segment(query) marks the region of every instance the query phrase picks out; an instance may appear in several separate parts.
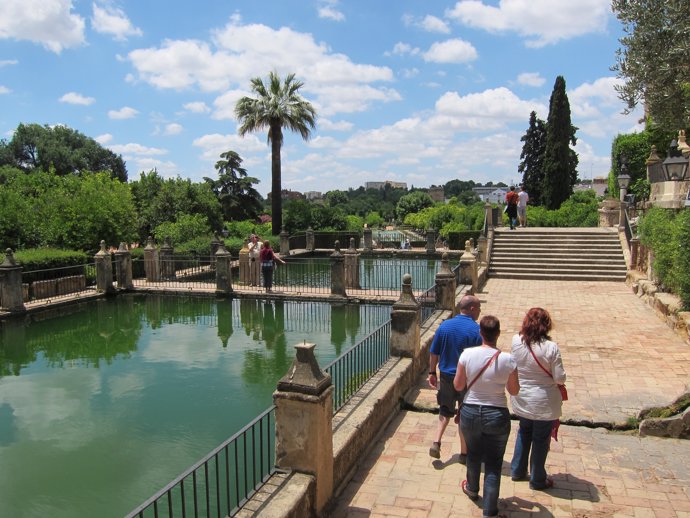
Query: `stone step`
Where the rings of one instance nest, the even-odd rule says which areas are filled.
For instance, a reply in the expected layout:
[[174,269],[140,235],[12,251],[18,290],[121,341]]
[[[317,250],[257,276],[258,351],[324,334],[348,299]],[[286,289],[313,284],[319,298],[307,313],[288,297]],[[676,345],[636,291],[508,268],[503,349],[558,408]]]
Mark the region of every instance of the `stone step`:
[[570,273],[547,271],[549,272],[521,272],[507,271],[493,272],[489,269],[489,278],[496,278],[513,279],[536,280],[591,281],[602,281],[625,282],[625,274],[620,274],[600,273],[596,274],[584,273]]
[[578,238],[571,238],[555,239],[551,237],[547,238],[524,237],[520,236],[516,237],[495,237],[494,241],[503,243],[508,242],[514,243],[518,242],[533,243],[556,243],[579,244],[595,243],[616,244],[620,244],[619,238],[613,239],[606,237],[595,239],[591,239],[586,237]]
[[570,248],[556,247],[542,248],[526,247],[494,246],[492,249],[492,254],[511,253],[534,256],[544,255],[546,256],[554,254],[561,255],[574,255],[578,256],[597,255],[622,255],[622,251],[620,245],[617,247],[606,247]]
[[518,266],[523,267],[551,269],[557,268],[570,269],[579,269],[585,271],[592,269],[628,271],[624,261],[616,262],[599,262],[588,260],[578,261],[561,261],[553,262],[536,259],[530,261],[505,259],[503,260],[492,260],[490,266],[490,270],[507,269],[511,269]]

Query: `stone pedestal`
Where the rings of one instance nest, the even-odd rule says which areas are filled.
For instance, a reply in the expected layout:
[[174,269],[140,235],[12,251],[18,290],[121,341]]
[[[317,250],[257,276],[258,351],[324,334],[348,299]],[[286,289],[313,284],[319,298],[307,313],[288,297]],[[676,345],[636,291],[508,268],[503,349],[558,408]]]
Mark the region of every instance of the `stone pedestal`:
[[174,250],[169,238],[166,237],[163,244],[159,250],[161,279],[164,280],[176,280],[176,273],[174,259]]
[[330,375],[321,370],[314,356],[315,344],[296,344],[296,356],[288,373],[279,382],[273,398],[276,409],[276,466],[280,469],[290,470],[315,476],[316,482],[316,491],[315,514],[320,515],[333,493],[333,469],[332,398],[333,388]]
[[607,199],[600,203],[600,206],[598,210],[599,216],[599,227],[616,227],[619,225],[620,209],[620,201],[613,199]]
[[5,252],[5,259],[0,265],[0,308],[7,311],[20,313],[26,311],[23,300],[22,279],[22,267],[17,264],[13,255],[13,251],[9,248]]
[[216,294],[227,294],[232,293],[231,256],[228,250],[220,243],[219,247],[215,254],[216,272]]
[[250,262],[248,245],[248,241],[245,239],[243,243],[243,246],[239,252],[239,282],[244,285],[251,285],[251,267]]
[[493,215],[492,204],[487,201],[484,206],[485,212],[485,217],[487,224],[487,228],[491,228],[494,226]]
[[215,268],[216,253],[221,245],[222,244],[221,240],[218,235],[214,233],[210,245],[210,263],[211,269]]
[[346,297],[345,279],[344,257],[340,250],[340,245],[339,241],[335,241],[335,251],[330,255],[331,263],[331,294]]
[[393,304],[391,314],[391,325],[390,352],[391,356],[402,357],[416,358],[420,345],[420,329],[421,311],[420,306],[417,302],[412,291],[412,279],[410,274],[404,274],[402,281],[402,288],[400,298]]
[[309,228],[306,231],[306,248],[307,250],[312,252],[315,250],[314,233],[313,229]]
[[153,242],[153,238],[149,235],[144,251],[144,262],[146,281],[149,282],[158,282],[160,279],[160,264],[158,251]]
[[355,242],[354,238],[350,238],[350,247],[343,253],[344,257],[344,266],[345,288],[348,289],[361,289],[360,282],[360,256],[355,247]]
[[281,256],[288,256],[290,251],[289,240],[289,235],[283,226],[282,232],[281,230],[280,235],[280,252]]
[[113,284],[112,259],[110,254],[106,249],[105,241],[102,240],[100,244],[100,251],[96,253],[94,257],[96,268],[96,287],[98,292],[107,293],[111,293],[115,291]]
[[119,247],[115,254],[116,273],[117,283],[117,288],[125,290],[133,289],[132,270],[132,262],[131,253],[127,247],[126,243],[121,242]]
[[428,254],[432,254],[436,252],[435,241],[436,237],[435,232],[434,230],[429,229],[426,233],[426,251]]
[[370,252],[373,250],[373,246],[372,231],[370,228],[365,228],[363,231],[363,250],[366,252]]
[[488,245],[486,236],[480,235],[478,239],[477,246],[477,257],[478,261],[485,265],[488,261],[487,249]]
[[456,281],[455,276],[449,267],[448,253],[443,253],[442,257],[441,266],[435,277],[435,309],[451,310],[455,314],[455,301]]
[[460,259],[460,283],[471,287],[468,294],[473,294],[477,292],[478,288],[478,270],[477,261],[471,249],[471,245],[468,239],[465,244],[465,250]]

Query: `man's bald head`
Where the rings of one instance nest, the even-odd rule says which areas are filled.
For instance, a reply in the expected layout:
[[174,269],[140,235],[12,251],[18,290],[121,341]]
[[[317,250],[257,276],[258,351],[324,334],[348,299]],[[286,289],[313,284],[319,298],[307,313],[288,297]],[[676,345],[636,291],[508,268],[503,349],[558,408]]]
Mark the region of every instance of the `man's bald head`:
[[464,315],[471,316],[475,320],[477,319],[481,310],[481,303],[478,298],[472,295],[463,296],[458,305],[459,312]]

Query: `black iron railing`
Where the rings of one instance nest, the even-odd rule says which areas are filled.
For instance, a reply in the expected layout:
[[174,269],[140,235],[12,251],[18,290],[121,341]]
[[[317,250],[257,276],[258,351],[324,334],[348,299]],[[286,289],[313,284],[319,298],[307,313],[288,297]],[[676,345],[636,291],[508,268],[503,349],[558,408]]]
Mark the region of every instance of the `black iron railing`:
[[331,375],[334,389],[333,396],[333,405],[334,413],[338,412],[365,383],[373,376],[390,357],[389,349],[391,321],[389,320],[323,369]]
[[436,289],[435,285],[426,290],[421,296],[417,297],[417,301],[420,305],[421,313],[421,318],[420,325],[423,325],[426,321],[432,314],[435,310],[436,294]]
[[318,293],[331,289],[331,261],[327,258],[318,258],[296,259],[291,259],[287,260],[285,265],[281,264],[277,264],[274,269],[273,281],[274,289],[281,291],[299,293]]
[[68,297],[74,297],[81,294],[93,292],[96,281],[96,270],[95,263],[22,272],[22,282],[23,298],[25,302],[52,300]]
[[235,515],[251,496],[255,494],[275,471],[275,407],[272,406],[243,428],[127,515],[127,518],[192,517],[221,518]]

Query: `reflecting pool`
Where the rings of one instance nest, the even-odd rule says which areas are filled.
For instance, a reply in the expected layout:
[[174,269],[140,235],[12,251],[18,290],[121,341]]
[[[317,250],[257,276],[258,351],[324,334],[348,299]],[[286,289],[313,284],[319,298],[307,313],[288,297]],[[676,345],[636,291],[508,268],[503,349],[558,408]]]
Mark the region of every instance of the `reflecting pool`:
[[243,426],[271,404],[277,380],[286,373],[294,354],[293,344],[305,341],[316,343],[319,362],[324,366],[390,318],[390,307],[370,305],[334,305],[310,302],[239,300],[128,295],[69,308],[70,314],[52,318],[47,313],[30,320],[0,322],[0,517],[102,518],[123,516]]

